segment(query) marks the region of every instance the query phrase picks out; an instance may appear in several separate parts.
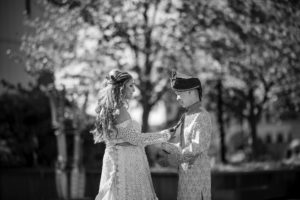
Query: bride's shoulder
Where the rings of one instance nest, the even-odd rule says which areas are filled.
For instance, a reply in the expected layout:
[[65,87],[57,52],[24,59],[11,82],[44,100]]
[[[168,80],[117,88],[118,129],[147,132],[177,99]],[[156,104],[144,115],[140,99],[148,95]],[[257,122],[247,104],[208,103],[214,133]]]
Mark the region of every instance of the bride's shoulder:
[[117,124],[122,123],[122,122],[127,120],[130,119],[130,116],[128,112],[125,108],[121,107],[120,109],[119,107],[119,111],[117,115],[116,114],[115,123]]
[[131,119],[128,119],[124,121],[115,125],[117,126],[115,127],[119,128],[123,128],[128,127],[129,123],[130,125],[132,121]]
[[127,124],[130,120],[131,122],[131,117],[127,110],[125,108],[121,107],[119,110],[119,114],[116,116],[115,121],[116,126]]

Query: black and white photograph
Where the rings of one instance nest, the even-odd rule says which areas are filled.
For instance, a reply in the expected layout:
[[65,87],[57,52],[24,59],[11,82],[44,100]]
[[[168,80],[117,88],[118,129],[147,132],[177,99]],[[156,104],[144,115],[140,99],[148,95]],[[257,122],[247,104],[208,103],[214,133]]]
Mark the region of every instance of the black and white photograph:
[[300,1],[296,0],[0,0],[0,200],[300,200]]

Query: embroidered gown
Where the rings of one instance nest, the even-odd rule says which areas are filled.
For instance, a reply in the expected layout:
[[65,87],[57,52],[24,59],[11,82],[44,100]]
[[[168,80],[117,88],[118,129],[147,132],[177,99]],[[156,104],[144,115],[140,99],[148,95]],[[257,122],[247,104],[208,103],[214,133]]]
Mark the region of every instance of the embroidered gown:
[[[177,139],[178,144],[166,143],[168,145],[162,146],[170,153],[169,162],[177,163],[179,167],[179,174],[178,193],[177,200],[211,200],[211,176],[210,161],[208,155],[208,149],[209,149],[212,131],[212,127],[209,113],[197,103],[191,107],[185,115],[183,126],[179,136]],[[195,158],[192,162],[188,162],[191,155]]]
[[[169,133],[141,133],[141,126],[134,120],[131,119],[117,125],[118,135],[116,139],[106,141],[106,147],[103,162],[99,191],[98,195],[96,196],[96,200],[157,200],[153,186],[148,161],[145,153],[144,146],[167,141],[170,137]],[[122,143],[127,141],[133,145],[126,145],[128,146],[117,145],[118,143]]]

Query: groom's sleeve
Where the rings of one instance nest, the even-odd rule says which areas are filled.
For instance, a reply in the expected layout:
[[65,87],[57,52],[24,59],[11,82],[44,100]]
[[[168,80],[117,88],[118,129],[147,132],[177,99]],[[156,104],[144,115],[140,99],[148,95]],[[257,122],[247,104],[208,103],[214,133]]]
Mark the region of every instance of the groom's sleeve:
[[182,150],[180,160],[179,162],[183,163],[184,162],[189,162],[193,160],[197,157],[204,151],[208,150],[210,145],[211,135],[211,122],[209,114],[205,112],[201,112],[197,117],[195,123],[192,128],[192,140],[190,144]]

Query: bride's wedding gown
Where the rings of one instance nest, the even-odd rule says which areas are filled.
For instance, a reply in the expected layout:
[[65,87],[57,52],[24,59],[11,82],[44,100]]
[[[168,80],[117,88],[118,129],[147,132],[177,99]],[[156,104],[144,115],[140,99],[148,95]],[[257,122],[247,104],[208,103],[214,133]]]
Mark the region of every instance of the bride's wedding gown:
[[[96,200],[156,200],[157,198],[154,191],[148,162],[144,148],[146,145],[164,142],[169,139],[169,133],[141,133],[141,127],[138,122],[131,119],[117,125],[118,135],[116,139],[106,141],[106,148],[104,156],[99,190]],[[117,144],[128,142],[132,144],[123,146]]]

